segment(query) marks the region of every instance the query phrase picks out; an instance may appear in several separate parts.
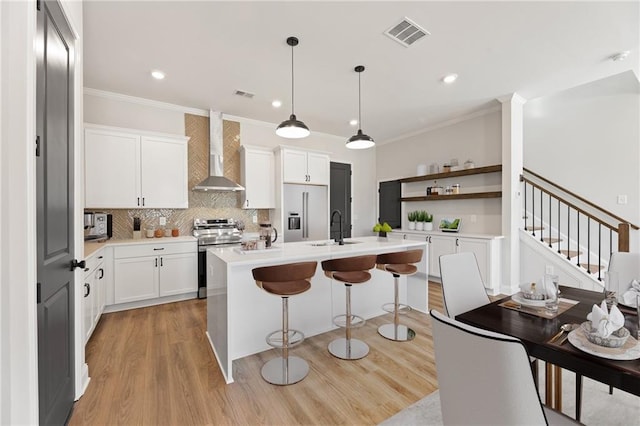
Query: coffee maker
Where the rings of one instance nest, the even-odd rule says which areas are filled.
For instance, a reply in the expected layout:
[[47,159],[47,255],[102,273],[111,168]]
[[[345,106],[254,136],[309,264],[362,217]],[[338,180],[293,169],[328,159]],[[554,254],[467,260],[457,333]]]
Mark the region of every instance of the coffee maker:
[[102,241],[106,240],[112,236],[112,215],[110,214],[99,212],[84,212],[84,237],[85,241],[91,240],[92,241]]

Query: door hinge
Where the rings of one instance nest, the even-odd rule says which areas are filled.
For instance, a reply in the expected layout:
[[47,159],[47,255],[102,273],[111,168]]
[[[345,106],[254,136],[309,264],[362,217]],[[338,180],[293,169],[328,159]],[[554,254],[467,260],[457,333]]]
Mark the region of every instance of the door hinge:
[[36,3],[37,11],[40,11],[41,9],[41,0],[37,0]]
[[350,197],[349,202],[352,203],[352,197]]
[[37,282],[37,303],[41,303],[41,283],[39,282]]
[[35,153],[38,158],[40,155],[40,138],[38,135],[36,138],[36,149]]

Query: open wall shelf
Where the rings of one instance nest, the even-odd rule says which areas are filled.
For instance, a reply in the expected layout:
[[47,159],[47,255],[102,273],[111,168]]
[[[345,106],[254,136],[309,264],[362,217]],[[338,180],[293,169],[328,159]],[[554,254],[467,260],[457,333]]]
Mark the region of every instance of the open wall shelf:
[[[502,165],[496,165],[492,166],[488,166],[461,170],[451,172],[447,172],[418,176],[399,179],[400,183],[406,183],[440,179],[453,177],[466,176],[489,173],[500,172],[502,171]],[[462,193],[457,195],[463,195]]]
[[493,191],[491,192],[484,192],[461,194],[439,195],[421,196],[407,197],[403,197],[399,200],[404,201],[441,201],[450,200],[473,199],[502,198],[502,191]]

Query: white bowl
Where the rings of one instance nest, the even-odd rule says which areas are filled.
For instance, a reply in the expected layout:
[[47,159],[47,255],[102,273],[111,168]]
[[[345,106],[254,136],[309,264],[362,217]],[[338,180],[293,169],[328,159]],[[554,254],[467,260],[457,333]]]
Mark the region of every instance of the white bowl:
[[591,321],[586,321],[581,324],[581,327],[589,341],[594,344],[605,347],[614,348],[622,347],[626,342],[630,334],[629,330],[623,327],[613,332],[610,336],[605,338],[597,335],[597,330],[592,327]]

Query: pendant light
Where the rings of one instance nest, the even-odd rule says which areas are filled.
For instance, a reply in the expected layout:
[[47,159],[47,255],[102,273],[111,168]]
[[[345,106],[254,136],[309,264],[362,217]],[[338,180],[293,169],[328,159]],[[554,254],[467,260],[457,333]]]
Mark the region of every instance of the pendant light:
[[363,133],[361,127],[361,74],[365,69],[365,67],[361,65],[354,67],[354,71],[358,73],[358,79],[359,85],[358,94],[358,111],[359,109],[358,124],[359,128],[356,135],[352,136],[346,143],[346,147],[350,149],[364,149],[369,148],[374,146],[375,144],[374,140],[369,136]]
[[291,71],[292,96],[292,112],[288,120],[283,121],[276,129],[276,134],[282,137],[295,139],[307,137],[310,133],[308,127],[301,121],[296,118],[294,111],[294,70],[293,63],[294,65],[293,47],[298,45],[299,41],[296,37],[287,37],[287,43],[291,48],[291,66],[292,72]]

